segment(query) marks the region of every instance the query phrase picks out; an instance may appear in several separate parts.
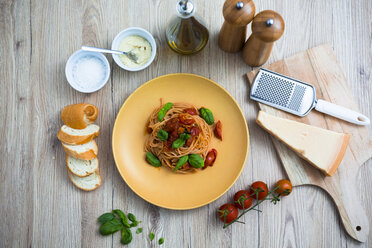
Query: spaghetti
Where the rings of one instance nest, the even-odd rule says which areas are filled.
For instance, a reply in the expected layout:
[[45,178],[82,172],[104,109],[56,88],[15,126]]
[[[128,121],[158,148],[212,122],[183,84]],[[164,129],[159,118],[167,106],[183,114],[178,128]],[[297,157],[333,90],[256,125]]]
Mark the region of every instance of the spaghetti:
[[[150,115],[147,128],[149,135],[145,143],[145,151],[150,153],[160,160],[162,166],[166,166],[177,172],[184,173],[195,172],[197,167],[189,164],[193,161],[186,162],[181,166],[176,168],[177,165],[182,157],[194,154],[199,155],[204,161],[207,157],[213,135],[211,127],[207,123],[199,114],[198,108],[191,104],[178,102],[179,103],[167,103],[173,106],[164,113],[163,119],[159,121],[159,112],[164,110],[165,105],[163,104],[154,110]],[[165,138],[159,137],[159,131],[167,133]],[[179,137],[186,137],[188,138],[182,141]],[[180,143],[180,147],[174,146]]]

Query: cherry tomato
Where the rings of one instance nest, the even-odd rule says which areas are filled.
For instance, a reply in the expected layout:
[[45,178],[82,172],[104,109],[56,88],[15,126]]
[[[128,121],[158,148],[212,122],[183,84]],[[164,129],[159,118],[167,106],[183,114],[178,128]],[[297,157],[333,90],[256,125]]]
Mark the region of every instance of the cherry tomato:
[[214,133],[217,138],[221,139],[222,142],[222,124],[220,120],[216,123],[214,131]]
[[234,205],[230,204],[225,204],[221,206],[218,211],[218,217],[225,223],[230,223],[235,220],[238,216],[238,210]]
[[196,109],[192,108],[186,108],[188,109],[184,109],[184,113],[187,113],[191,115],[198,115],[198,111]]
[[196,122],[195,121],[195,120],[191,118],[190,119],[190,114],[189,116],[185,114],[181,114],[180,117],[180,123],[184,124],[185,125],[190,125]]
[[195,138],[196,137],[199,135],[200,131],[198,127],[197,126],[193,126],[190,130],[190,139],[187,140],[186,145],[186,146],[190,146]]
[[[261,181],[255,181],[251,186],[250,190],[250,194],[252,198],[260,200],[264,199],[267,195],[268,193],[268,189],[266,183],[265,183]],[[258,191],[258,199],[255,191],[255,190]]]
[[252,204],[253,200],[250,196],[249,191],[243,190],[241,190],[236,193],[235,192],[234,199],[234,204],[237,208],[242,209],[248,209]]
[[290,181],[285,179],[281,179],[283,180],[279,180],[275,185],[276,190],[274,191],[278,194],[282,196],[286,196],[290,194],[292,191],[292,185]]
[[213,149],[210,151],[209,151],[207,155],[204,163],[206,165],[202,168],[205,168],[209,166],[213,166],[214,163],[216,159],[217,155],[217,150]]

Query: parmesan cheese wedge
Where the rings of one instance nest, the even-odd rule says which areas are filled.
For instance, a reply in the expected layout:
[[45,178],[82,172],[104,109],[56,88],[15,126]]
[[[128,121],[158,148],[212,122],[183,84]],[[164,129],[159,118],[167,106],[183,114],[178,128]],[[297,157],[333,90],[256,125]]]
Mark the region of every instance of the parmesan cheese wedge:
[[339,133],[309,125],[294,121],[274,116],[261,111],[260,110],[256,122],[267,131],[288,146],[300,156],[314,166],[322,171],[328,176],[332,176],[339,166],[343,158],[349,142],[350,136],[349,134]]

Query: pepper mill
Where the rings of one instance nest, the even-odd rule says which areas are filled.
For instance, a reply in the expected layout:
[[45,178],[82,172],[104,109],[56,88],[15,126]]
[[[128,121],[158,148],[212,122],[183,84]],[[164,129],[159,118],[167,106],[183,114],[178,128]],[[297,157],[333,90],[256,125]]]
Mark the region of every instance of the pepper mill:
[[222,50],[226,52],[235,53],[241,50],[244,44],[246,38],[246,34],[247,26],[252,20],[255,14],[255,6],[252,0],[226,0],[223,7],[223,15],[225,20],[220,30],[218,42],[219,46]]
[[275,41],[279,39],[282,35],[284,31],[285,25],[283,18],[276,12],[269,10],[265,10],[256,15],[253,20],[252,25],[252,33],[244,46],[243,51],[243,58],[245,63],[253,67],[260,66],[264,64],[268,59]]

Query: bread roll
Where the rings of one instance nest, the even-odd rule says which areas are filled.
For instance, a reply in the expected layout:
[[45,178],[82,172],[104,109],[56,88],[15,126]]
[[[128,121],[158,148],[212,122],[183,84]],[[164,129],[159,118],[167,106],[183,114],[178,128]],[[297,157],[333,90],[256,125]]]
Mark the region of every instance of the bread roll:
[[75,104],[66,106],[62,111],[61,116],[63,123],[71,128],[78,129],[83,129],[87,127],[87,125],[92,123],[96,120],[98,115],[98,111],[97,107],[91,104],[83,103],[78,103],[80,104]]

